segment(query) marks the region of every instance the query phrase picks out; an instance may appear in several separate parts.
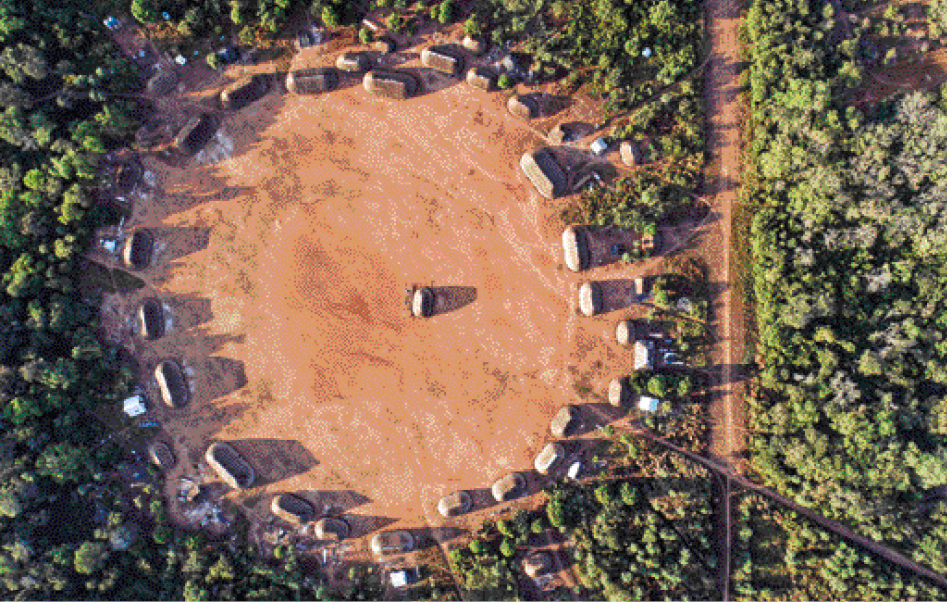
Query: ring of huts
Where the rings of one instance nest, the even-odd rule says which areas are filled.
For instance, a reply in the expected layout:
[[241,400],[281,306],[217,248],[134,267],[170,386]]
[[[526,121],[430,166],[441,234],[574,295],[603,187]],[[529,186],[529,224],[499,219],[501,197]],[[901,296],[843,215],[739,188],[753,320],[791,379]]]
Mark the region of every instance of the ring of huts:
[[365,74],[363,78],[363,88],[371,94],[399,100],[403,100],[415,95],[420,87],[418,82],[413,75],[403,71],[383,71],[375,70]]
[[140,270],[146,269],[150,264],[153,252],[154,242],[154,236],[147,230],[141,229],[134,232],[126,239],[123,251],[123,258],[125,265],[133,269]]
[[160,363],[155,370],[155,378],[158,384],[162,400],[170,407],[179,408],[183,407],[190,401],[190,393],[186,378],[180,365],[176,362],[167,360]]
[[581,285],[579,291],[579,308],[581,313],[588,317],[594,316],[601,312],[603,305],[603,292],[598,282],[586,282]]
[[414,535],[410,531],[399,530],[378,533],[372,538],[370,546],[373,552],[379,556],[391,554],[396,554],[410,552],[415,548],[416,542]]
[[216,127],[216,122],[212,115],[204,114],[189,119],[178,133],[173,142],[174,146],[179,150],[190,155],[194,155],[204,147],[213,135]]
[[298,496],[288,493],[284,493],[276,496],[272,499],[271,506],[272,513],[278,517],[292,524],[299,525],[310,522],[313,518],[315,514],[315,510],[312,504]]
[[498,502],[503,502],[511,500],[521,496],[525,492],[526,486],[526,481],[522,474],[518,473],[512,473],[497,480],[491,487],[491,492],[494,498]]
[[462,72],[464,64],[462,55],[447,46],[433,46],[422,50],[420,57],[422,65],[439,72],[452,76],[457,76]]
[[560,438],[571,436],[574,432],[578,425],[579,419],[579,411],[576,406],[568,405],[561,408],[551,422],[550,426],[550,430],[553,436]]
[[147,298],[142,303],[138,311],[138,319],[140,331],[144,339],[153,340],[159,339],[164,334],[165,328],[165,323],[163,307],[159,300],[152,298]]
[[570,225],[562,232],[562,241],[564,260],[569,269],[576,272],[588,269],[590,262],[590,258],[588,233],[584,227],[577,225]]
[[539,116],[539,104],[534,96],[528,95],[517,95],[512,97],[508,100],[507,107],[512,115],[518,118],[526,120],[535,118]]
[[534,468],[539,474],[546,475],[559,462],[565,457],[565,448],[561,443],[555,442],[549,442],[534,459]]
[[243,108],[261,98],[265,95],[268,89],[267,79],[264,75],[258,74],[241,78],[224,88],[220,94],[220,100],[223,108],[229,110],[238,110]]
[[472,505],[472,499],[469,493],[465,491],[457,491],[442,497],[438,504],[438,510],[441,515],[445,517],[450,517],[465,514],[469,511]]
[[489,91],[493,90],[496,84],[497,78],[496,74],[489,68],[477,66],[479,67],[473,67],[467,71],[466,81],[470,86],[481,89],[485,91]]
[[326,67],[324,68],[314,68],[290,71],[286,78],[286,86],[289,91],[295,94],[313,94],[332,91],[338,87],[340,79],[339,72],[336,68]]
[[336,62],[336,67],[341,71],[353,73],[358,73],[368,71],[373,66],[370,58],[367,54],[360,52],[347,52],[338,56]]
[[230,444],[223,442],[215,442],[206,450],[205,459],[218,475],[223,480],[235,489],[245,489],[251,487],[255,479],[255,472],[249,464]]
[[350,534],[351,528],[348,522],[341,518],[331,517],[325,517],[316,522],[314,530],[316,538],[320,540],[335,541],[341,541],[347,538]]
[[524,173],[540,193],[548,199],[553,199],[565,192],[567,187],[567,178],[565,173],[554,156],[546,149],[540,148],[526,153],[521,157],[520,166]]

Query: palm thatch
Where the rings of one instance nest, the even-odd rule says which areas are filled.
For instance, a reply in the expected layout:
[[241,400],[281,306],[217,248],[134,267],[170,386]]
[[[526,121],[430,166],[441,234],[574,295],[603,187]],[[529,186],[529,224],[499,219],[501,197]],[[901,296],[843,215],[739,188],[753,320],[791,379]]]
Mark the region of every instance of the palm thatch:
[[549,442],[536,457],[534,461],[534,468],[539,473],[545,475],[558,463],[565,457],[565,449],[563,445],[557,442]]
[[167,360],[160,363],[155,370],[155,377],[158,384],[162,399],[168,406],[176,408],[184,407],[190,401],[190,394],[185,376],[178,362]]
[[196,154],[210,140],[214,133],[216,126],[216,121],[213,116],[206,114],[190,118],[178,133],[173,142],[174,146],[181,151],[191,155]]
[[413,534],[407,531],[401,530],[396,531],[388,531],[379,533],[374,536],[371,541],[371,549],[375,554],[380,556],[410,552],[415,548],[416,540]]
[[141,270],[148,267],[152,258],[154,242],[154,238],[148,230],[141,229],[135,231],[125,242],[123,253],[123,257],[125,264],[129,267],[137,270]]
[[178,82],[178,76],[176,72],[172,70],[161,70],[149,79],[146,85],[146,93],[152,96],[164,96],[168,94],[174,89]]
[[587,282],[582,284],[579,290],[579,308],[582,314],[588,317],[596,316],[602,310],[603,304],[603,293],[600,285],[596,282]]
[[495,87],[497,79],[496,74],[488,68],[484,67],[474,67],[468,70],[466,77],[466,81],[470,86],[481,89],[485,91],[490,91]]
[[325,517],[316,522],[315,527],[315,535],[317,539],[331,541],[340,541],[346,539],[350,534],[351,528],[347,521],[341,518]]
[[363,88],[368,92],[375,95],[401,100],[407,99],[416,94],[420,86],[415,76],[403,71],[384,71],[376,70],[363,75]]
[[494,483],[491,488],[492,495],[497,502],[505,502],[522,496],[526,490],[526,479],[521,473],[512,473],[501,478]]
[[271,505],[271,510],[273,514],[286,521],[296,525],[300,525],[311,521],[315,514],[315,510],[312,504],[298,496],[287,493],[276,495],[272,500]]
[[238,110],[243,108],[255,101],[260,99],[266,94],[268,87],[267,78],[259,73],[252,76],[241,78],[224,88],[220,95],[221,104],[225,109],[232,110]]
[[256,476],[254,471],[244,458],[229,444],[225,442],[214,442],[206,451],[205,458],[210,466],[214,469],[220,478],[236,489],[246,489],[252,486]]
[[567,191],[567,178],[565,173],[554,156],[546,149],[541,148],[526,153],[521,157],[520,164],[521,169],[540,193],[548,199],[554,199]]
[[484,39],[469,36],[465,36],[462,42],[462,47],[475,56],[479,56],[485,53],[487,49],[487,44]]
[[340,55],[336,61],[336,67],[342,71],[356,73],[367,71],[373,66],[370,58],[367,54],[359,52],[348,52]]
[[147,450],[149,458],[153,464],[164,470],[168,470],[176,464],[176,458],[170,446],[166,443],[158,441],[149,445]]
[[614,378],[609,382],[608,395],[609,402],[612,406],[619,407],[624,407],[629,405],[632,395],[628,380],[624,378]]
[[526,120],[535,118],[539,116],[539,105],[534,97],[525,95],[521,96],[517,95],[510,98],[507,104],[508,109],[511,114],[518,118]]
[[472,499],[469,493],[465,491],[458,491],[443,497],[439,502],[438,506],[438,510],[441,515],[445,517],[450,517],[465,514],[469,511],[472,505]]
[[562,238],[562,243],[565,263],[570,270],[577,272],[588,269],[590,261],[588,234],[584,227],[577,225],[570,225],[563,231]]
[[550,427],[550,431],[555,437],[562,438],[571,436],[578,427],[580,417],[578,408],[571,405],[567,405],[560,409],[551,422]]
[[338,87],[340,79],[338,70],[329,66],[324,68],[314,68],[290,71],[286,79],[286,86],[289,91],[296,94],[313,94],[332,91]]
[[633,320],[623,320],[616,326],[616,339],[619,344],[626,346],[633,344],[637,339],[637,323]]
[[445,74],[453,76],[457,76],[462,72],[464,64],[463,58],[460,54],[449,47],[445,46],[433,46],[422,50],[420,57],[422,65]]
[[552,556],[546,552],[534,552],[526,557],[523,562],[523,566],[524,570],[529,577],[534,578],[538,577],[546,573],[552,569],[554,564]]
[[433,315],[435,303],[435,296],[432,290],[426,287],[422,287],[415,290],[412,297],[411,312],[416,317],[429,317]]
[[138,315],[139,326],[143,337],[149,340],[154,340],[163,336],[165,329],[165,323],[163,307],[161,303],[155,298],[148,298],[144,300],[139,308]]

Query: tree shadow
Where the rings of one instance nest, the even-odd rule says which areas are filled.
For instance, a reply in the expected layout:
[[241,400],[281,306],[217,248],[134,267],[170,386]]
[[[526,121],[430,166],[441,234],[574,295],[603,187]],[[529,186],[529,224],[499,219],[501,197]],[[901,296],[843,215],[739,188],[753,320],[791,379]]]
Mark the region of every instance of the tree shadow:
[[231,440],[227,441],[254,468],[256,475],[255,488],[278,482],[309,471],[319,463],[302,443],[296,440],[266,439],[253,439]]
[[477,297],[477,290],[475,287],[461,286],[438,286],[436,287],[430,287],[435,297],[433,315],[439,315],[458,310],[476,301]]

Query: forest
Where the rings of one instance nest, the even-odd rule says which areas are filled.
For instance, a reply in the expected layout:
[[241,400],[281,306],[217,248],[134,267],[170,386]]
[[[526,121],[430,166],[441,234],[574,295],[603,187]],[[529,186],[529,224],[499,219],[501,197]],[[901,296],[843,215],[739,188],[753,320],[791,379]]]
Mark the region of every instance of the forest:
[[[947,386],[945,222],[947,215],[947,104],[943,88],[915,91],[856,106],[847,102],[872,63],[871,42],[827,19],[822,3],[808,0],[758,0],[751,3],[743,28],[750,68],[745,72],[749,109],[743,200],[753,216],[750,237],[758,338],[756,354],[759,371],[749,403],[752,464],[766,484],[825,515],[854,525],[861,533],[884,542],[940,572],[947,570],[947,517],[943,489],[947,482]],[[878,586],[871,571],[849,571],[844,578],[846,598]]]

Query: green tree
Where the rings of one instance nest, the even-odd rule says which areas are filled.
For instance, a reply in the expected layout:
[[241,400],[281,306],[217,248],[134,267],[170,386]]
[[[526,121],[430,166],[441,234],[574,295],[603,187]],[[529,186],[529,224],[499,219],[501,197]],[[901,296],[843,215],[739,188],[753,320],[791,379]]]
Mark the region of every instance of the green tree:
[[91,575],[100,569],[103,565],[108,557],[108,552],[104,543],[86,541],[76,549],[74,557],[74,567],[77,573],[84,575]]
[[359,32],[359,38],[362,44],[366,45],[371,44],[374,40],[374,34],[371,29],[367,28],[362,28]]

